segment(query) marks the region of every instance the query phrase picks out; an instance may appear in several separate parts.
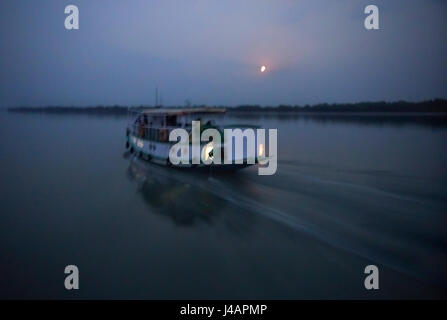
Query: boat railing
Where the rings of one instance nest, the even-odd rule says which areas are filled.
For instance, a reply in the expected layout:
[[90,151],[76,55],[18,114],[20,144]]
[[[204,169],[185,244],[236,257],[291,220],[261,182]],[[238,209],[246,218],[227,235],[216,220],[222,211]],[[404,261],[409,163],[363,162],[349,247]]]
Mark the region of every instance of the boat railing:
[[142,139],[157,141],[162,142],[169,142],[169,133],[175,129],[179,126],[154,126],[137,124],[133,124],[128,126],[127,133]]
[[[138,123],[134,124],[128,125],[127,129],[127,133],[142,139],[163,142],[169,142],[169,133],[175,129],[181,128],[186,130],[190,134],[192,129],[191,125],[179,125],[175,126],[157,125],[153,125],[139,124]],[[201,127],[201,131],[208,128],[212,128],[219,129],[219,127],[214,125],[206,124]]]
[[[164,142],[169,142],[169,135],[172,130],[180,128],[184,129],[190,134],[193,127],[189,124],[178,124],[174,126],[164,125],[151,124],[135,123],[131,124],[129,123],[127,127],[127,134],[132,134],[132,135],[143,139]],[[233,129],[238,128],[243,130],[247,128],[255,129],[260,128],[259,126],[250,124],[230,125],[217,125],[213,123],[206,122],[203,124],[201,124],[201,132],[206,129],[210,128],[214,128],[222,131],[225,129]]]

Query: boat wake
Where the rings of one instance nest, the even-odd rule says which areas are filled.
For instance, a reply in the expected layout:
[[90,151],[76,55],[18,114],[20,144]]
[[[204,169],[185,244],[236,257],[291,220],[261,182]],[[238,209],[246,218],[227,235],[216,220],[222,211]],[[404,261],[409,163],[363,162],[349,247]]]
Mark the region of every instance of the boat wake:
[[[371,186],[322,178],[285,166],[280,173],[265,180],[249,170],[238,173],[218,176],[171,170],[145,163],[145,167],[150,169],[144,175],[157,176],[164,180],[170,179],[179,184],[190,185],[197,189],[219,198],[244,212],[248,212],[272,221],[332,247],[367,260],[371,263],[387,267],[395,271],[420,280],[430,279],[432,285],[447,287],[446,275],[437,268],[428,270],[426,264],[418,263],[431,256],[445,256],[444,243],[439,243],[439,239],[429,241],[417,237],[417,228],[422,225],[413,212],[423,209],[427,210],[427,203],[393,192],[384,191]],[[389,227],[387,223],[397,224],[395,229]],[[400,222],[411,227],[404,229]],[[400,252],[399,256],[389,252]]]

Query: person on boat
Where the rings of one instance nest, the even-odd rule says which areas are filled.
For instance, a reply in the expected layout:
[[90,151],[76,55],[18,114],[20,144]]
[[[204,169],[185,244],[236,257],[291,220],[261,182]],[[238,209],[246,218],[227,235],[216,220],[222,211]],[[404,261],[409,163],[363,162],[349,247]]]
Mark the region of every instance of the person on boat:
[[138,136],[141,138],[144,138],[144,117],[140,116],[139,118],[138,116],[137,123]]

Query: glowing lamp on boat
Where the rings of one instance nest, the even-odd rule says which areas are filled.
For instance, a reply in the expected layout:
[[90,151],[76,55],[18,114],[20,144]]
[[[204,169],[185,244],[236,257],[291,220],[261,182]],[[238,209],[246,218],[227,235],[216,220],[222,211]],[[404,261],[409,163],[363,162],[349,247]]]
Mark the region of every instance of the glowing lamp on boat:
[[212,161],[213,159],[213,143],[211,142],[209,143],[203,147],[202,152],[202,158],[206,161]]
[[262,143],[260,143],[258,147],[258,155],[259,157],[263,156],[264,152],[264,147]]
[[138,144],[136,145],[140,148],[143,148],[144,146],[144,142],[142,140],[138,139],[136,144]]

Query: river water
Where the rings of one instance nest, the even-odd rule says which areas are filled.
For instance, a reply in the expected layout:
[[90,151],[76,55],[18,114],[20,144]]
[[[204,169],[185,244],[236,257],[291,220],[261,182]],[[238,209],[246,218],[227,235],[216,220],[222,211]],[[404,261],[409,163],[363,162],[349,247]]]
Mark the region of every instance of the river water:
[[[282,115],[266,116],[249,114],[227,117],[230,123],[251,123],[278,130],[278,170],[274,176],[258,176],[255,166],[234,173],[214,174],[184,172],[153,165],[134,158],[124,151],[126,118],[109,116],[28,114],[2,112],[0,116],[0,273],[0,298],[125,298],[230,299],[447,298],[447,121],[445,116],[425,115]],[[80,289],[68,291],[64,287],[64,267],[71,264],[78,266],[80,274]],[[379,268],[380,289],[369,291],[364,288],[364,268],[371,263]]]

